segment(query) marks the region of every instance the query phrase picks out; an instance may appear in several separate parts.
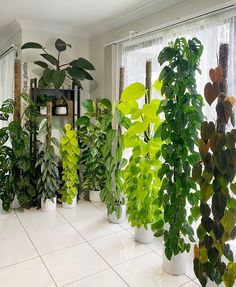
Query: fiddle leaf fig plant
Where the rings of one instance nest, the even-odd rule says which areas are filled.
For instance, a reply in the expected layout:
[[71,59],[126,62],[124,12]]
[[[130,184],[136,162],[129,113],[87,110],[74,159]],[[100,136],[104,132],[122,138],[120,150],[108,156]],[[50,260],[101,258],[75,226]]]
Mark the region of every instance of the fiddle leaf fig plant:
[[149,91],[140,83],[133,83],[124,90],[121,96],[121,100],[117,107],[129,120],[122,120],[125,125],[126,130],[124,134],[124,143],[120,144],[127,148],[132,148],[132,154],[126,167],[124,170],[124,180],[123,187],[125,194],[127,197],[127,211],[128,219],[131,223],[131,225],[139,228],[143,226],[147,229],[149,224],[153,224],[161,215],[159,208],[154,203],[158,196],[158,194],[161,183],[157,175],[158,171],[161,166],[160,156],[161,140],[155,133],[158,129],[161,123],[161,119],[157,113],[160,105],[160,101],[156,99],[150,99],[144,104],[140,105],[138,101],[144,98]]
[[93,80],[93,78],[88,71],[95,70],[94,66],[86,59],[81,57],[67,63],[61,63],[61,53],[67,50],[68,47],[71,48],[71,45],[67,43],[60,39],[55,40],[55,47],[57,51],[57,55],[52,55],[48,53],[45,47],[38,43],[32,42],[28,42],[23,45],[20,49],[37,49],[43,51],[40,55],[43,59],[43,61],[35,61],[34,63],[43,69],[42,76],[39,81],[39,87],[42,88],[48,87],[52,84],[55,89],[59,89],[63,84],[66,78],[71,80],[81,88],[81,81],[86,80]]
[[[167,47],[163,49],[159,55],[158,60],[161,65],[166,64],[161,72],[159,79],[162,83],[161,92],[164,98],[161,103],[161,108],[165,116],[160,130],[161,138],[164,142],[161,148],[161,152],[163,160],[162,167],[158,170],[158,175],[162,181],[158,200],[156,201],[157,205],[163,208],[164,218],[162,219],[153,226],[158,236],[164,234],[165,250],[166,257],[170,260],[172,256],[190,250],[190,245],[186,240],[187,237],[194,242],[194,232],[191,226],[192,220],[198,216],[199,210],[195,208],[199,200],[199,194],[191,191],[197,189],[196,182],[192,179],[191,174],[192,166],[199,160],[199,156],[195,149],[202,118],[202,97],[197,93],[195,75],[199,68],[199,64],[203,49],[203,47],[198,39],[194,38],[188,41],[184,38],[178,38],[175,42],[171,43]],[[187,214],[186,205],[187,200],[192,206],[193,215],[188,218]]]
[[77,196],[78,192],[79,178],[78,174],[79,164],[80,150],[77,137],[77,131],[73,130],[71,125],[68,122],[65,126],[65,130],[63,136],[61,137],[60,150],[61,157],[63,170],[62,171],[62,178],[63,186],[59,191],[62,195],[62,201],[69,204],[72,204],[73,199]]

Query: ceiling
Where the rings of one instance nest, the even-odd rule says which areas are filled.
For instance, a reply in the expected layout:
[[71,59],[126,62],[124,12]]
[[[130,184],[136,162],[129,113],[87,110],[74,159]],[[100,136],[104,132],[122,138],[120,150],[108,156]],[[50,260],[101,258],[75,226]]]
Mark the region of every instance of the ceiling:
[[12,21],[17,20],[24,27],[42,26],[50,28],[57,27],[65,31],[69,31],[74,34],[85,36],[92,36],[146,16],[173,5],[184,0],[66,0],[40,0],[36,1],[30,0],[0,0],[0,2],[5,2],[1,6],[0,31],[7,27]]

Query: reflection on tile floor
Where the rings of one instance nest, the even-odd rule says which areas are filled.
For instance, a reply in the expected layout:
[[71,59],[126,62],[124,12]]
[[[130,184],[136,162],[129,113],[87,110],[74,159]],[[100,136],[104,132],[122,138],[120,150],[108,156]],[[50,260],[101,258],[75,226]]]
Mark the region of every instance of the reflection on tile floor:
[[190,255],[188,259],[188,269],[186,275],[176,277],[168,274],[162,270],[162,243],[160,239],[156,239],[154,243],[143,245],[136,242],[133,238],[133,231],[128,222],[116,225],[109,223],[106,219],[106,209],[103,203],[92,204],[88,202],[81,201],[75,209],[65,209],[58,207],[57,211],[52,213],[45,213],[35,209],[21,213],[0,214],[0,287],[7,287],[89,287],[122,287],[126,286],[135,287],[199,287],[198,283],[192,270],[192,260]]

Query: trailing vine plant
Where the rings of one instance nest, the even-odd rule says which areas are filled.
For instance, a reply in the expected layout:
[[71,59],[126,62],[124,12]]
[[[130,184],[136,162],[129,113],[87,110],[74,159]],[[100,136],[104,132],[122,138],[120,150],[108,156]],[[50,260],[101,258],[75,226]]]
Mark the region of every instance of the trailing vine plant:
[[[199,62],[203,51],[203,47],[198,39],[194,38],[188,41],[184,38],[178,38],[162,50],[158,58],[160,65],[166,64],[162,70],[159,79],[162,83],[161,92],[164,98],[161,103],[161,108],[164,113],[165,117],[160,130],[161,138],[164,142],[161,148],[161,152],[164,162],[158,173],[158,175],[162,181],[158,200],[156,201],[157,205],[163,208],[164,218],[156,222],[153,226],[157,236],[164,234],[165,252],[166,257],[170,260],[172,256],[190,250],[190,245],[186,240],[186,236],[194,243],[194,232],[190,224],[194,218],[198,216],[198,211],[195,206],[199,200],[199,194],[191,192],[191,189],[196,190],[197,186],[191,176],[191,171],[192,167],[199,159],[199,154],[195,151],[194,147],[197,143],[198,137],[198,132],[202,119],[202,97],[197,93],[195,75],[199,68]],[[188,219],[186,205],[187,199],[192,206],[192,214]]]
[[233,287],[236,279],[236,262],[234,262],[234,256],[230,246],[229,241],[236,238],[236,185],[235,181],[236,167],[236,129],[226,132],[226,126],[232,116],[232,110],[236,100],[232,97],[227,96],[228,48],[228,44],[222,44],[220,48],[219,59],[219,66],[215,69],[211,69],[209,73],[211,81],[205,85],[205,98],[210,106],[213,102],[217,100],[216,110],[217,114],[217,119],[216,123],[204,121],[201,126],[201,137],[199,141],[199,150],[201,157],[201,161],[195,164],[192,175],[194,180],[197,181],[200,187],[200,200],[201,223],[197,229],[197,233],[199,240],[199,244],[195,246],[194,271],[202,286],[206,286],[209,279],[218,285],[223,281],[226,287]]

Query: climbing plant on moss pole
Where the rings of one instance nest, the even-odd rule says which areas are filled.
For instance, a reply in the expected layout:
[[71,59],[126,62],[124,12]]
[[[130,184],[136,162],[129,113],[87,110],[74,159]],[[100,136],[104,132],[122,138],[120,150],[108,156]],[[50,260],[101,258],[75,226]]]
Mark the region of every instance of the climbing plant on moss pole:
[[202,160],[193,167],[193,178],[199,183],[201,192],[201,203],[200,207],[201,215],[201,223],[198,228],[197,232],[199,239],[199,246],[195,245],[194,271],[202,286],[206,286],[208,278],[213,281],[218,285],[223,281],[226,287],[233,287],[236,279],[236,263],[228,241],[232,240],[236,238],[236,200],[234,195],[236,195],[236,184],[234,180],[236,172],[236,150],[235,146],[236,140],[236,130],[234,129],[230,132],[225,132],[225,127],[231,116],[233,107],[235,103],[235,98],[226,96],[223,83],[225,74],[220,67],[210,70],[210,76],[213,83],[207,83],[205,89],[205,97],[210,106],[218,97],[218,102],[216,109],[218,118],[216,125],[212,122],[203,122],[201,126],[201,138],[199,141],[199,149]]
[[[159,78],[162,83],[161,91],[164,98],[161,104],[165,117],[161,127],[161,137],[164,142],[161,149],[164,162],[158,174],[162,180],[162,184],[157,202],[158,205],[163,207],[164,213],[164,220],[161,220],[153,226],[158,236],[164,233],[165,249],[166,257],[170,260],[172,256],[190,250],[190,245],[184,239],[187,235],[191,241],[195,241],[193,237],[194,233],[187,216],[186,205],[186,199],[194,206],[198,203],[198,198],[195,193],[191,193],[191,189],[196,189],[196,184],[191,177],[191,168],[199,159],[198,153],[194,151],[194,146],[197,142],[200,125],[202,117],[202,97],[197,93],[196,88],[195,74],[199,67],[199,63],[203,48],[200,41],[195,38],[191,40],[187,41],[183,38],[179,38],[174,42],[162,50],[158,58],[161,65],[167,62],[161,73]],[[190,217],[190,223],[193,217]]]

